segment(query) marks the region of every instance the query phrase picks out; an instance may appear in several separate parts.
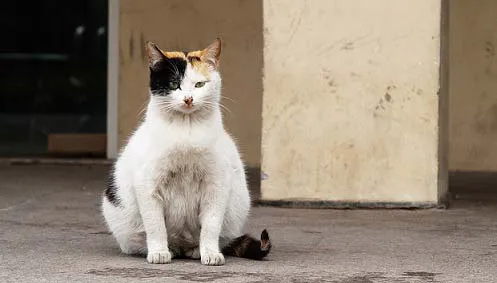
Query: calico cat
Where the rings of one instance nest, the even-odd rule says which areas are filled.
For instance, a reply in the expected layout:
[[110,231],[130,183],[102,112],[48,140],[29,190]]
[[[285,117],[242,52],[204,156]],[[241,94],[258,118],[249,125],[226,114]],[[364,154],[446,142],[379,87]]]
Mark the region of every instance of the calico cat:
[[225,261],[224,255],[228,255],[260,260],[270,252],[271,244],[267,231],[263,230],[260,241],[241,233],[250,209],[250,199],[241,157],[234,142],[224,129],[220,110],[221,88],[221,77],[219,71],[221,40],[217,39],[204,50],[189,52],[164,52],[151,42],[146,44],[150,73],[150,97],[144,120],[131,137],[116,162],[103,198],[102,211],[107,224],[124,254],[146,254],[148,263],[169,263],[173,257],[187,257],[201,260],[203,265],[223,265]]

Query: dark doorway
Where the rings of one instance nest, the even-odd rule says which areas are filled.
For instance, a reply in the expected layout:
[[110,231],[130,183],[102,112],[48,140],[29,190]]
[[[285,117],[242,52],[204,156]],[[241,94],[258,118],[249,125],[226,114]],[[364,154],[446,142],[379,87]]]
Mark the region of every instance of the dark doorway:
[[[0,156],[44,156],[61,152],[82,140],[89,142],[89,148],[102,147],[102,140],[105,145],[107,101],[107,34],[108,2],[99,0],[75,0],[69,1],[55,0],[33,1],[5,1],[0,10],[0,25],[2,29],[0,47]],[[83,134],[83,139],[79,138]]]

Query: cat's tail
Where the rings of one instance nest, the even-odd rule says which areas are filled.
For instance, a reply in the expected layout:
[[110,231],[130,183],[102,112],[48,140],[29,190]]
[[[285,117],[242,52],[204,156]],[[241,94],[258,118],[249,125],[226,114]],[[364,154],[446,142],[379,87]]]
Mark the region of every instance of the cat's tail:
[[257,240],[247,234],[244,235],[232,240],[230,244],[222,249],[222,253],[225,255],[246,258],[256,260],[260,260],[264,258],[270,251],[272,246],[267,230],[263,230],[261,234],[261,240]]

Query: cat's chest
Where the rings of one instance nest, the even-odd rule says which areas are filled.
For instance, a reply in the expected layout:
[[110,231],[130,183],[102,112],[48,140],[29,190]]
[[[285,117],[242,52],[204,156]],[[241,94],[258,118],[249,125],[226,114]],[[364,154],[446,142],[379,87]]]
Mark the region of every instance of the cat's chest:
[[201,193],[201,186],[203,181],[209,176],[213,168],[213,156],[209,147],[202,144],[198,144],[189,142],[176,142],[168,147],[160,159],[155,162],[159,163],[157,167],[161,170],[160,175],[162,179],[160,182],[162,191],[166,202],[174,202],[177,204],[183,201],[189,204],[197,202],[198,197]]
[[211,152],[208,147],[199,146],[195,145],[187,145],[179,144],[169,149],[165,156],[164,155],[165,168],[169,173],[186,175],[190,173],[195,173],[204,172],[212,163],[212,156]]
[[[195,156],[189,155],[190,159],[183,156],[177,156],[173,166],[168,167],[161,182],[160,191],[164,207],[166,223],[171,244],[183,246],[194,246],[198,245],[200,226],[199,220],[200,204],[202,197],[202,185],[208,171],[205,169],[204,158],[200,156]],[[188,160],[188,162],[183,161]]]
[[163,168],[161,184],[162,189],[169,198],[173,200],[179,197],[184,197],[186,202],[195,202],[195,199],[187,199],[190,197],[200,194],[201,184],[210,173],[212,164],[211,155],[208,149],[202,148],[183,147],[185,146],[176,148],[168,153],[163,160]]

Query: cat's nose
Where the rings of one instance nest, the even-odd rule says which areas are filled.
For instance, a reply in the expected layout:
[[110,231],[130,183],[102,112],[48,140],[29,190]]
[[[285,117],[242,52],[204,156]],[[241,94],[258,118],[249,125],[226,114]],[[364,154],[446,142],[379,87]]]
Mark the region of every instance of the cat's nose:
[[193,102],[193,99],[190,95],[189,97],[185,97],[184,99],[184,103],[188,106],[192,106]]

